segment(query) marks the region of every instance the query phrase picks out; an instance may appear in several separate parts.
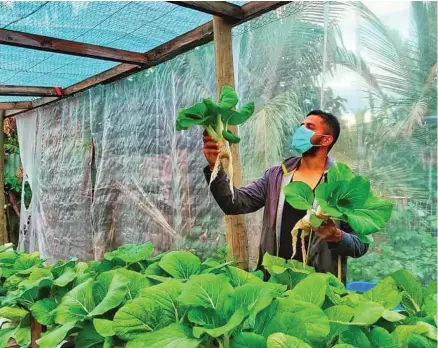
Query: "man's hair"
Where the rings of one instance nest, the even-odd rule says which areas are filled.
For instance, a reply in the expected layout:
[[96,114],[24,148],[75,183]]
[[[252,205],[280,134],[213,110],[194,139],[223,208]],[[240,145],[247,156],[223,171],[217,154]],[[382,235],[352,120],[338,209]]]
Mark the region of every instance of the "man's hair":
[[319,110],[313,110],[308,113],[306,117],[311,115],[315,115],[321,117],[330,130],[331,134],[332,135],[334,139],[332,144],[331,144],[329,149],[330,149],[334,146],[338,139],[340,135],[340,125],[338,120],[333,114]]

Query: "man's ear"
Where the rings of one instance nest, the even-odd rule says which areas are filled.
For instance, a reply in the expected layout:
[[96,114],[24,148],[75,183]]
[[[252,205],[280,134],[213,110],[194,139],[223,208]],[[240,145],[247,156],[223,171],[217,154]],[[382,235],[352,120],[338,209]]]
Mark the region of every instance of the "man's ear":
[[332,135],[329,135],[322,137],[323,138],[321,142],[322,147],[323,146],[327,146],[327,147],[332,145],[333,144],[334,138]]

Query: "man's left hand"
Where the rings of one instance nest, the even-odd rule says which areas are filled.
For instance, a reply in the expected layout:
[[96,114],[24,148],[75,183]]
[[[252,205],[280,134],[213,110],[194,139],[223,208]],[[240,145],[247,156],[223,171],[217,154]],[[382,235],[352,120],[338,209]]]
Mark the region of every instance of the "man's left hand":
[[343,232],[339,229],[336,226],[335,222],[331,219],[326,219],[318,228],[314,228],[314,230],[317,236],[322,240],[328,242],[339,242],[341,241]]

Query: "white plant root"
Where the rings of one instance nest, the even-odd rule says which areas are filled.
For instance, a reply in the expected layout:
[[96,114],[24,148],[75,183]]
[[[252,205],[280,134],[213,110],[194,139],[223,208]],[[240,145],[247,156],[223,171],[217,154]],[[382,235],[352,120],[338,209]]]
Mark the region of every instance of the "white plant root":
[[304,265],[307,266],[308,259],[307,258],[307,253],[305,245],[305,237],[310,235],[311,229],[312,231],[312,226],[310,222],[310,213],[308,212],[305,217],[304,217],[297,222],[293,228],[291,233],[292,235],[292,259],[296,254],[296,247],[298,236],[299,229],[300,230],[302,230],[301,237],[301,246],[303,262]]
[[217,157],[211,176],[209,186],[215,180],[218,174],[221,167],[223,168],[226,174],[229,181],[229,185],[232,196],[233,201],[234,199],[233,174],[232,156],[229,143],[226,141],[219,143],[220,152]]

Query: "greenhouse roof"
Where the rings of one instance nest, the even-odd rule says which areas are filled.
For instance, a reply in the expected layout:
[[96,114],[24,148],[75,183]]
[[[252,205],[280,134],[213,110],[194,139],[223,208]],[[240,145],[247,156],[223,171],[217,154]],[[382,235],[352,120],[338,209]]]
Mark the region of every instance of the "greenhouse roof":
[[[212,21],[213,15],[225,18],[236,25],[288,2],[212,2],[118,1],[54,1],[38,2],[0,1],[0,102],[31,101],[39,97],[50,96],[69,95],[102,82],[107,82],[137,70],[150,67],[212,40],[213,36]],[[28,86],[47,87],[28,93],[24,93],[14,86],[24,87]],[[100,76],[90,85],[86,80],[97,75]]]

